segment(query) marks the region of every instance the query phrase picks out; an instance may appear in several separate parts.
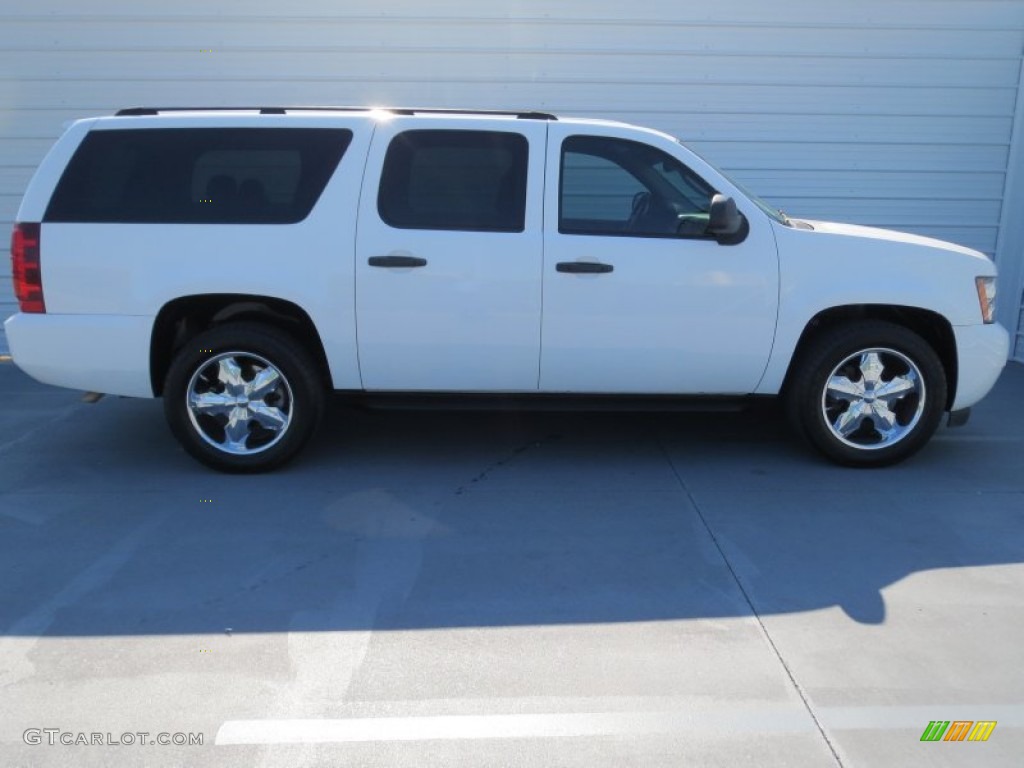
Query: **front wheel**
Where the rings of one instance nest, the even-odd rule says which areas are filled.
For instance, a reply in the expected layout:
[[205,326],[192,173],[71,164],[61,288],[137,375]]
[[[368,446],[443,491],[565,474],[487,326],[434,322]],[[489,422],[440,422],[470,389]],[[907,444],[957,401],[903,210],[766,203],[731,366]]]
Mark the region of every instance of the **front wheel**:
[[293,338],[273,327],[252,323],[228,323],[199,334],[178,352],[169,370],[164,386],[164,409],[171,430],[189,454],[210,467],[227,472],[259,472],[279,467],[295,456],[310,437],[321,418],[325,402],[325,389],[312,359]]
[[826,456],[842,464],[854,466],[883,466],[900,462],[915,453],[927,443],[939,425],[947,400],[946,375],[940,359],[930,345],[917,334],[901,326],[881,321],[869,321],[827,330],[813,341],[799,360],[786,396],[791,421],[813,446]]

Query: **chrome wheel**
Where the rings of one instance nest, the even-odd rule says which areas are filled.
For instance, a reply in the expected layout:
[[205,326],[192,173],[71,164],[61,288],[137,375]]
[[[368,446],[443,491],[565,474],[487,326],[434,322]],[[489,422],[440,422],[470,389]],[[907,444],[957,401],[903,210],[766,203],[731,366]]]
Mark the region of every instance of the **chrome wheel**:
[[874,450],[886,448],[900,442],[915,430],[925,410],[927,393],[924,378],[915,362],[901,352],[886,348],[870,348],[851,354],[832,370],[826,380],[821,399],[821,407],[825,422],[832,435],[845,445],[862,450]]
[[290,384],[281,371],[265,358],[251,353],[235,351],[222,353],[202,362],[191,376],[186,391],[187,412],[193,428],[205,442],[222,452],[238,456],[261,453],[278,443],[286,434],[294,418],[294,400]]

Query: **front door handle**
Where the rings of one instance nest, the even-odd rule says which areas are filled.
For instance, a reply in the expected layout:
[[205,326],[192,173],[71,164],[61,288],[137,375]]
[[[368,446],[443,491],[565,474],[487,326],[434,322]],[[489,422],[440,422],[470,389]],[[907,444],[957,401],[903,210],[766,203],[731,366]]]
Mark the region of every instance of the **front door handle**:
[[412,256],[398,255],[388,255],[384,256],[373,256],[368,258],[368,264],[373,267],[396,268],[405,268],[422,267],[427,265],[427,259]]
[[556,270],[563,273],[586,274],[591,274],[610,273],[614,269],[613,265],[593,262],[560,262],[556,264]]

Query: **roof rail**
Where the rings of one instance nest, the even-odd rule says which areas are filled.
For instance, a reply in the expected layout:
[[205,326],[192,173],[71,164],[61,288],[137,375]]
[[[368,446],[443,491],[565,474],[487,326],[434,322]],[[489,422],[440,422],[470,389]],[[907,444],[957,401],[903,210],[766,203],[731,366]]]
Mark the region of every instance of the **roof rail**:
[[457,115],[461,114],[491,116],[504,116],[515,117],[519,119],[538,120],[557,121],[557,116],[553,114],[537,111],[470,110],[449,108],[396,108],[384,110],[403,115],[426,114],[442,114]]
[[557,120],[557,116],[546,112],[530,111],[473,110],[445,108],[397,108],[375,107],[333,106],[302,106],[280,107],[259,106],[241,107],[237,106],[225,107],[188,107],[177,106],[173,107],[135,107],[119,109],[115,116],[151,116],[169,112],[255,111],[261,114],[285,114],[290,111],[307,111],[342,112],[379,110],[399,115],[432,114],[505,116],[531,120]]

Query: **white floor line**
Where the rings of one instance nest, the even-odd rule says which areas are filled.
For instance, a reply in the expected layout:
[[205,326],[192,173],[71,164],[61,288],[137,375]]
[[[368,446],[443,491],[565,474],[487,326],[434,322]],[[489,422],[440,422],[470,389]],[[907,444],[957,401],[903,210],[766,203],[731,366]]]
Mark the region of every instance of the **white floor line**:
[[[781,704],[777,707],[700,709],[667,711],[531,714],[453,715],[404,717],[361,717],[338,719],[229,720],[218,729],[215,745],[252,745],[544,738],[609,736],[764,733],[815,733],[815,726],[802,707]],[[826,728],[838,730],[924,730],[931,720],[995,720],[1002,729],[1024,727],[1024,705],[947,704],[920,706],[828,707],[816,709]]]
[[685,711],[534,714],[462,715],[375,718],[229,721],[221,726],[215,740],[216,745],[372,742],[615,736],[667,734],[714,730],[730,732],[759,731],[814,732],[814,725],[802,707],[789,706],[773,710],[723,712],[711,718]]

